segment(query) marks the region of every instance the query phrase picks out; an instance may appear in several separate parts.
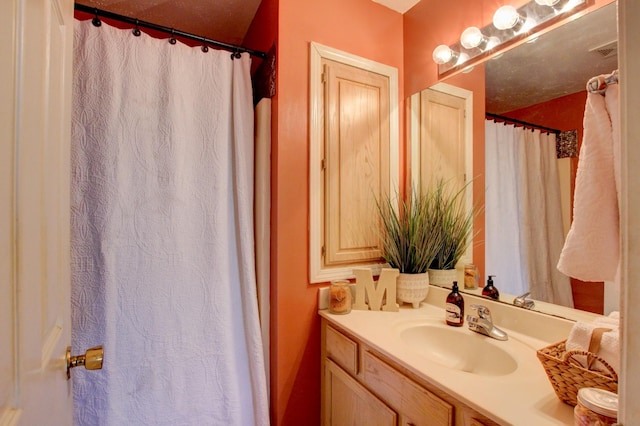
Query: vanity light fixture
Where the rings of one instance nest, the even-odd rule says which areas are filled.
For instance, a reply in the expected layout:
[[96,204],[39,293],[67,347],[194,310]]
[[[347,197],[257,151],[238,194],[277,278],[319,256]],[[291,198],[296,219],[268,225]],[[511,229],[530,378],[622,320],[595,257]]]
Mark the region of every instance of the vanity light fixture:
[[485,48],[485,50],[490,50],[497,46],[501,43],[500,38],[499,38],[496,36],[490,36],[492,37],[488,37],[488,42]]
[[578,5],[584,1],[576,0],[534,0],[538,4],[544,6],[552,7],[557,13],[560,13],[569,10]]
[[459,57],[459,53],[454,51],[446,45],[443,44],[436,47],[433,52],[432,57],[436,64],[444,64],[457,61]]
[[547,6],[552,7],[557,4],[561,0],[535,0],[536,3],[543,6]]
[[508,30],[510,29],[517,33],[524,25],[526,21],[526,17],[521,15],[516,8],[510,5],[506,5],[501,7],[494,13],[493,20],[493,24],[497,29],[502,30]]
[[469,54],[465,53],[466,52],[462,52],[458,54],[458,57],[455,63],[456,66],[462,65],[463,64],[469,60],[470,58]]
[[472,26],[465,29],[461,35],[460,40],[460,44],[467,49],[479,48],[481,50],[485,49],[489,41],[484,35],[478,27]]
[[448,46],[443,44],[438,46],[434,49],[432,57],[438,66],[438,74],[442,75],[457,69],[472,67],[476,58],[481,59],[488,57],[491,51],[498,46],[502,50],[510,44],[530,35],[537,27],[548,26],[588,6],[593,0],[529,0],[519,8],[509,5],[505,5],[499,8],[493,16],[492,22],[481,28],[474,26],[466,28],[456,42]]

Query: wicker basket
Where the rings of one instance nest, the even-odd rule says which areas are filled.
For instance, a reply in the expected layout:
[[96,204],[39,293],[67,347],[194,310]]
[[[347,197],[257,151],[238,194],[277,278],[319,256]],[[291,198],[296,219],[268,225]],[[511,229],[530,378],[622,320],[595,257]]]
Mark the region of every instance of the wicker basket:
[[[537,356],[542,364],[558,398],[562,401],[572,406],[577,404],[577,393],[580,388],[587,387],[593,387],[607,390],[616,393],[618,389],[618,377],[615,371],[605,360],[590,352],[577,350],[566,352],[565,347],[566,340],[560,342],[537,351]],[[583,367],[575,357],[586,357],[587,365],[593,366],[589,369]],[[595,369],[595,365],[604,366],[604,370]]]

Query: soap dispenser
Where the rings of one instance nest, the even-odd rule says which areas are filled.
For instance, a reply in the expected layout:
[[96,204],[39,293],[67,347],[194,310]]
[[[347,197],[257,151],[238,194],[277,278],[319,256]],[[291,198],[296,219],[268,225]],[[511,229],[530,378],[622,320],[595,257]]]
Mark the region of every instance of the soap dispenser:
[[488,277],[486,286],[482,289],[482,295],[486,297],[488,297],[495,300],[499,300],[499,293],[498,289],[494,286],[493,279],[495,276],[493,275],[489,275]]
[[457,281],[453,281],[452,290],[447,297],[446,302],[446,323],[449,325],[458,327],[463,325],[464,319],[464,300],[462,296],[459,292]]

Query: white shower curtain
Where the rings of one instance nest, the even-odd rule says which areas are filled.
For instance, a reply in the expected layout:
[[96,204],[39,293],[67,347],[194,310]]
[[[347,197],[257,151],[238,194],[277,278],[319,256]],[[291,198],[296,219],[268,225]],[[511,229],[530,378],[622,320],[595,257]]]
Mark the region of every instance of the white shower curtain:
[[574,307],[569,278],[557,271],[556,266],[564,240],[555,141],[555,135],[485,120],[486,178],[485,217],[486,227],[485,242],[486,274],[496,275],[495,284],[504,294],[519,295],[530,290],[533,299]]
[[75,423],[81,425],[260,425],[269,423],[266,384],[256,293],[253,228],[253,116],[248,55],[231,61],[229,52],[202,50],[145,36],[135,37],[128,31],[107,26],[93,27],[90,21],[76,21],[72,173],[72,280],[73,347],[78,351],[100,344],[104,345],[104,368],[99,371],[74,370]]

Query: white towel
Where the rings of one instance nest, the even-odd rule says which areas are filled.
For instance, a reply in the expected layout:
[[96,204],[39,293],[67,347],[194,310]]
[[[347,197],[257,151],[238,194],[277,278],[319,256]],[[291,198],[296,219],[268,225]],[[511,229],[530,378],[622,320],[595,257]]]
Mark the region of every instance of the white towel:
[[[609,317],[602,317],[595,320],[591,323],[581,322],[576,322],[569,334],[565,346],[567,351],[576,350],[589,351],[590,344],[592,335],[595,329],[600,328],[610,329],[610,331],[603,332],[599,349],[596,353],[596,355],[606,361],[618,375],[619,374],[620,360],[620,346],[619,323],[619,317],[610,315]],[[578,355],[573,357],[584,366],[583,367],[587,368],[587,363],[586,356]],[[608,371],[604,365],[597,360],[592,369],[604,371]]]
[[612,327],[619,328],[620,317],[619,316],[619,311],[615,311],[610,313],[608,317],[600,317],[594,320],[593,324],[602,327]]
[[594,93],[588,94],[584,118],[584,137],[581,148],[576,178],[573,218],[572,226],[567,236],[557,267],[563,274],[585,281],[616,281],[619,262],[619,217],[616,178],[618,174],[619,146],[618,113],[617,109],[618,93],[617,85],[612,85],[608,88],[605,96]]

